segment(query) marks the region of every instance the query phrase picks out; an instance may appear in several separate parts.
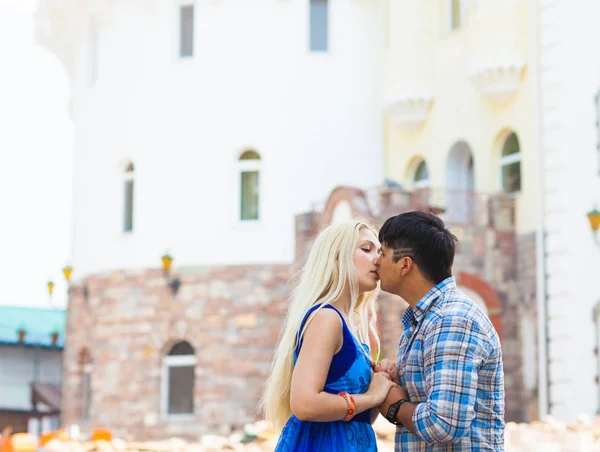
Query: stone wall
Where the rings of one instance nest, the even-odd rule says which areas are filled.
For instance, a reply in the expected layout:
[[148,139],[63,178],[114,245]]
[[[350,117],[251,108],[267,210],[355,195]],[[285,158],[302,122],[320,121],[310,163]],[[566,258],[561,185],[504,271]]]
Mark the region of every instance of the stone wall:
[[[388,199],[405,200],[407,205],[384,204],[376,216],[366,209],[365,195],[355,189],[335,189],[323,212],[310,212],[296,217],[296,260],[293,265],[241,266],[178,269],[169,277],[159,270],[120,271],[90,276],[70,289],[63,380],[63,421],[65,425],[76,423],[84,429],[100,426],[111,428],[119,437],[148,440],[175,436],[193,440],[206,433],[225,433],[259,419],[258,404],[270,367],[275,345],[279,336],[293,272],[299,268],[314,237],[330,221],[337,202],[345,199],[352,207],[352,214],[378,227],[388,216],[415,208],[409,194],[393,195]],[[485,204],[484,221],[448,225],[460,240],[454,268],[458,283],[481,296],[503,343],[506,396],[506,419],[510,421],[535,420],[537,416],[535,329],[535,239],[534,235],[516,236],[510,220],[510,205],[490,201]],[[161,413],[161,387],[163,359],[172,345],[184,339],[194,347],[196,357],[194,399],[195,414],[188,420],[165,419]],[[407,305],[400,297],[382,293],[379,303],[379,324],[382,340],[382,356],[396,358],[398,340],[402,332],[401,317]],[[86,353],[92,362],[90,419],[83,419],[82,390],[83,363]],[[177,275],[181,282],[180,290],[173,295],[168,282]],[[428,209],[422,202],[417,208]]]
[[[150,439],[176,436],[193,440],[206,432],[222,432],[256,420],[258,416],[258,404],[270,367],[283,316],[283,302],[289,294],[290,269],[287,265],[198,268],[184,268],[176,272],[182,283],[179,291],[174,297],[161,270],[121,271],[87,277],[80,285],[71,287],[64,364],[63,399],[63,424],[77,423],[83,428],[101,426],[110,428],[121,437]],[[195,348],[196,359],[194,398],[195,414],[192,419],[171,421],[162,417],[160,410],[162,360],[172,345],[184,339]],[[87,349],[93,363],[90,419],[86,422],[82,416],[82,372],[81,355]]]

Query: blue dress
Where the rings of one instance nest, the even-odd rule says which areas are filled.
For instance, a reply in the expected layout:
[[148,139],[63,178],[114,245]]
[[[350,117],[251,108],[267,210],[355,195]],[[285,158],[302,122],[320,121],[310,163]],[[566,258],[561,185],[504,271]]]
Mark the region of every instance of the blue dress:
[[[370,452],[377,451],[376,438],[370,422],[370,410],[366,410],[347,422],[341,421],[323,422],[301,421],[293,414],[283,429],[274,452],[326,452],[330,451],[349,452]],[[325,384],[324,391],[333,394],[344,391],[350,394],[361,394],[366,392],[370,384],[372,372],[370,360],[368,356],[368,346],[359,343],[351,333],[341,314],[331,304],[323,307],[335,310],[343,321],[343,344],[340,351],[334,355],[330,367]],[[301,323],[301,332],[309,315],[321,305],[317,305],[310,309]],[[296,362],[302,344],[300,340],[295,352],[294,364]]]

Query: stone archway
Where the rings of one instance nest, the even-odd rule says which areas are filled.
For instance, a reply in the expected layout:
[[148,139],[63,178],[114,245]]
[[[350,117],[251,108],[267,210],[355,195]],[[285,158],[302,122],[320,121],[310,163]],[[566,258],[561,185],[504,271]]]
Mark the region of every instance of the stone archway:
[[[487,313],[500,338],[501,342],[503,339],[503,330],[501,314],[501,305],[500,300],[494,288],[481,278],[473,274],[465,272],[461,272],[456,278],[458,286],[463,286],[467,291],[472,291],[483,300],[487,309]],[[476,302],[478,300],[472,300]]]
[[341,186],[334,189],[331,193],[327,201],[324,209],[320,217],[318,230],[321,230],[332,223],[352,219],[359,219],[371,224],[375,221],[369,206],[365,192],[358,188]]

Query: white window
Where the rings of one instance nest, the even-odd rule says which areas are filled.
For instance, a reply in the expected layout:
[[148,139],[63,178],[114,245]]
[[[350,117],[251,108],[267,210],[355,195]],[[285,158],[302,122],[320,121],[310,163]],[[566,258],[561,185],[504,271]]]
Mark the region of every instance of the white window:
[[329,44],[329,4],[328,0],[309,0],[310,8],[310,52],[327,52]]
[[448,17],[449,31],[457,30],[465,26],[465,6],[463,0],[448,0]]
[[134,197],[134,167],[133,163],[129,163],[125,169],[124,180],[124,217],[123,232],[133,232],[133,219]]
[[93,362],[88,350],[83,350],[80,356],[81,374],[81,418],[86,421],[90,419],[92,392],[92,386],[91,382],[93,369]]
[[239,165],[240,197],[240,221],[255,221],[260,219],[260,175],[261,159],[259,154],[253,150],[247,150],[240,156],[238,164]]
[[510,194],[518,194],[521,190],[521,158],[520,147],[517,135],[515,133],[511,133],[504,142],[500,159],[500,174],[502,187],[505,193]]
[[599,173],[600,171],[600,93],[599,91],[595,97],[596,119],[597,144],[597,148],[599,160]]
[[194,51],[195,21],[195,5],[193,1],[186,0],[182,0],[179,6],[179,58],[188,58],[193,57]]
[[87,57],[87,72],[88,86],[92,86],[96,83],[98,72],[98,30],[96,20],[92,17],[89,22],[87,49],[86,55]]
[[413,178],[413,182],[414,188],[419,189],[430,188],[430,183],[429,174],[427,165],[425,161],[421,161],[417,166],[415,170]]
[[193,347],[188,342],[184,341],[175,344],[169,351],[163,360],[161,399],[161,410],[164,417],[191,417],[194,413],[194,395],[196,359]]

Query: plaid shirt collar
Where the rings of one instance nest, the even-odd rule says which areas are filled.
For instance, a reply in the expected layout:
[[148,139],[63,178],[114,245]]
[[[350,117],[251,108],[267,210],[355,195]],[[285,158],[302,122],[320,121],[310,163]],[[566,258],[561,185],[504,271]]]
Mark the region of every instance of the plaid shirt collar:
[[411,324],[416,324],[420,322],[429,308],[430,308],[433,303],[440,298],[442,294],[451,289],[456,289],[455,277],[448,277],[448,278],[437,284],[418,302],[414,309],[409,306],[404,313],[402,320],[403,325],[405,330],[409,328]]

